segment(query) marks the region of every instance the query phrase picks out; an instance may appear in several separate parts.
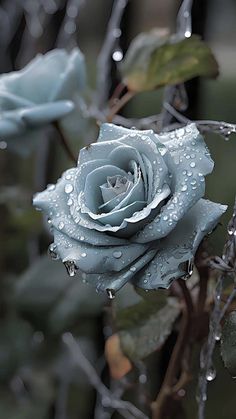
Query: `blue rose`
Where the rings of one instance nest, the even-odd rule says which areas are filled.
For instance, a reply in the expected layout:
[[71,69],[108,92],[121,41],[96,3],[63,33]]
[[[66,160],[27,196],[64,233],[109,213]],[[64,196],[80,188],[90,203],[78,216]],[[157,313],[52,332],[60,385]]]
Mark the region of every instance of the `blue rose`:
[[111,296],[129,280],[136,286],[146,289],[168,288],[173,280],[185,276],[188,263],[193,257],[203,237],[215,227],[226,206],[201,199],[205,191],[205,175],[211,172],[214,165],[204,141],[195,125],[191,124],[172,132],[159,135],[150,130],[140,131],[116,126],[112,124],[103,124],[97,142],[81,150],[77,167],[66,171],[58,182],[35,196],[34,205],[45,212],[49,218],[54,239],[51,249],[65,264],[70,274],[74,275],[77,268],[81,271],[83,279],[95,285],[99,291],[104,290]]
[[[39,129],[44,126],[54,121],[58,121],[66,137],[73,133],[77,126],[78,115],[76,111],[72,112],[75,107],[79,105],[81,93],[85,87],[86,83],[86,78],[84,58],[79,49],[75,48],[71,53],[58,49],[51,51],[44,55],[39,54],[22,70],[4,74],[0,78],[0,135],[1,139],[6,141],[10,148],[14,149],[22,153],[27,153],[35,142],[40,134]],[[27,143],[27,148],[21,147]]]

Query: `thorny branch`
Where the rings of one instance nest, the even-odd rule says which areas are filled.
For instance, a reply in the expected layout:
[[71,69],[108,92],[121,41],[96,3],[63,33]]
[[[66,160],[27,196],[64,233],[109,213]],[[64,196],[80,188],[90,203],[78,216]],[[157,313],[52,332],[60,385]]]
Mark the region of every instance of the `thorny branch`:
[[148,417],[131,403],[120,399],[105,386],[98,375],[95,369],[84,355],[80,348],[79,344],[70,332],[63,335],[63,341],[68,348],[75,362],[84,372],[87,376],[91,384],[101,396],[102,403],[104,407],[116,409],[124,418],[129,419],[148,419]]
[[[214,303],[214,308],[211,314],[209,328],[209,333],[207,341],[204,345],[201,352],[201,370],[198,385],[198,400],[199,402],[198,419],[205,419],[205,408],[207,397],[207,390],[209,371],[212,370],[212,358],[214,350],[219,333],[221,320],[225,314],[236,294],[236,290],[235,287],[222,308],[223,299],[222,301],[224,286],[224,282],[227,276],[233,273],[227,269],[221,274],[217,282]],[[232,268],[235,273],[236,263],[236,199],[235,202],[233,215],[228,225],[228,237],[223,252],[222,259],[226,265]]]

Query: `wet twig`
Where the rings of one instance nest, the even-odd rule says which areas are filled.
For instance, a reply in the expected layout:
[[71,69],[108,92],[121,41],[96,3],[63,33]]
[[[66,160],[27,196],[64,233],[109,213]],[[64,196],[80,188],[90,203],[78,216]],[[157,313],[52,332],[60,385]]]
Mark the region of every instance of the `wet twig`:
[[66,345],[69,350],[72,357],[73,357],[74,361],[84,372],[87,376],[91,384],[96,390],[101,397],[102,404],[106,407],[112,408],[118,411],[124,418],[129,419],[148,419],[148,417],[131,403],[127,401],[122,400],[113,393],[104,385],[96,371],[89,361],[85,356],[81,350],[79,344],[70,332],[63,335],[63,341]]
[[[224,287],[224,282],[227,276],[232,274],[226,271],[221,271],[216,287],[214,303],[214,307],[210,317],[209,332],[208,338],[201,351],[201,368],[198,385],[198,398],[199,404],[198,415],[198,419],[205,419],[205,408],[207,397],[208,373],[212,368],[212,358],[220,328],[220,324],[222,319],[236,295],[236,289],[235,287],[222,308],[222,299]],[[222,259],[226,265],[235,269],[236,263],[236,199],[235,201],[233,215],[228,225],[228,237],[223,252]]]
[[115,45],[117,41],[118,33],[120,30],[120,25],[122,17],[128,2],[128,0],[115,0],[112,11],[110,19],[108,23],[106,36],[97,61],[97,96],[96,100],[98,109],[103,109],[107,102],[109,91],[110,86],[109,85],[111,66],[111,56],[113,52]]

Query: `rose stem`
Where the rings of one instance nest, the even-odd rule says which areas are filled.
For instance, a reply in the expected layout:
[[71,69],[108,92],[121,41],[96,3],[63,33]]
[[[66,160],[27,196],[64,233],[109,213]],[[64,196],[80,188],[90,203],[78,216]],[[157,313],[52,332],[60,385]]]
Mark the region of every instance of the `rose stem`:
[[136,92],[128,91],[119,99],[119,100],[116,105],[113,106],[110,110],[110,112],[107,117],[107,122],[112,122],[113,119],[116,114],[122,109],[125,104],[129,102],[130,99],[134,97],[135,93]]
[[74,154],[68,143],[63,134],[61,130],[57,121],[53,123],[53,124],[57,131],[59,135],[58,136],[59,139],[64,150],[68,157],[73,163],[77,164],[77,159]]
[[[183,298],[185,302],[183,309],[183,313],[181,327],[177,340],[170,359],[162,386],[158,394],[156,400],[152,404],[152,419],[160,419],[164,418],[163,413],[166,403],[173,393],[178,383],[175,385],[176,376],[177,376],[182,357],[185,351],[188,339],[194,307],[193,306],[192,298],[184,280],[182,279],[177,280],[178,284],[181,289]],[[180,380],[185,383],[189,380],[186,379],[186,371],[185,373],[185,378],[183,381],[184,374],[181,374]]]

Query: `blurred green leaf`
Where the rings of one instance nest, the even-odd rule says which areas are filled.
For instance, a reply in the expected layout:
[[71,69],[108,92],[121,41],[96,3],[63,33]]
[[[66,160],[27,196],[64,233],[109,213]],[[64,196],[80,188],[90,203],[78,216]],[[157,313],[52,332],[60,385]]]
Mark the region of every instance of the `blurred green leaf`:
[[15,374],[15,372],[20,366],[28,357],[30,353],[30,346],[32,330],[29,324],[23,320],[18,318],[14,315],[10,315],[5,319],[3,318],[0,323],[0,327],[1,331],[0,336],[0,381],[9,380],[11,376]]
[[137,304],[116,311],[116,320],[119,331],[120,344],[123,351],[131,360],[136,361],[144,358],[162,346],[172,330],[175,322],[180,312],[180,308],[177,302],[174,298],[168,298],[165,290],[160,290],[157,292],[155,291],[146,293]]
[[191,36],[190,38],[180,39],[175,36],[170,37],[156,30],[147,33],[143,33],[139,35],[134,39],[129,48],[122,65],[121,69],[123,76],[123,81],[131,91],[139,92],[158,88],[167,85],[182,83],[194,77],[199,76],[216,77],[218,74],[218,65],[212,52],[208,45],[196,35]]
[[98,295],[90,285],[84,284],[78,275],[73,279],[68,276],[62,263],[53,261],[46,255],[41,258],[20,277],[16,285],[15,299],[18,308],[34,325],[40,329],[45,329],[49,332],[54,333],[60,333],[67,328],[72,325],[82,316],[94,316],[100,313],[102,309],[104,301],[104,297]]
[[235,377],[236,375],[236,311],[232,311],[226,318],[225,322],[222,328],[221,349],[221,355],[225,366],[233,377]]

